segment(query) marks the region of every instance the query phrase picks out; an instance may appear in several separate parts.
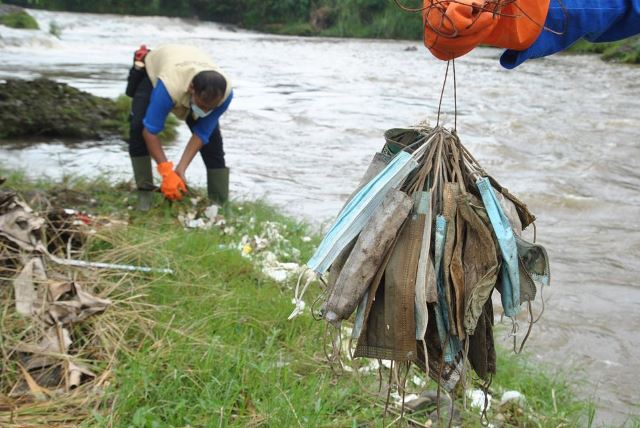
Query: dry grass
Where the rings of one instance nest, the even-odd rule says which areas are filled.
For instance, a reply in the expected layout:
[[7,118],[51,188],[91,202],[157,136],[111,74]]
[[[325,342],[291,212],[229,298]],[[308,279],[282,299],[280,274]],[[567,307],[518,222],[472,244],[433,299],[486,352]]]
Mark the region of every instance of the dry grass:
[[[136,352],[136,344],[145,337],[139,333],[154,331],[154,314],[156,307],[146,303],[146,289],[150,281],[145,281],[138,274],[103,270],[87,270],[46,263],[47,281],[67,281],[81,284],[84,290],[98,297],[111,300],[111,304],[105,312],[94,315],[81,322],[65,326],[69,331],[72,343],[67,352],[49,352],[38,355],[54,360],[53,364],[34,373],[22,368],[29,354],[19,350],[27,344],[35,344],[41,340],[48,325],[39,317],[25,317],[16,311],[12,280],[21,270],[25,260],[34,255],[21,251],[9,240],[0,237],[0,349],[3,369],[0,375],[0,427],[44,426],[76,426],[108,403],[104,400],[105,391],[113,381],[113,371],[118,355]],[[118,263],[144,260],[142,256],[159,243],[151,239],[141,244],[129,245],[108,227],[99,233],[88,233],[86,229],[76,227],[54,228],[50,220],[44,229],[48,244],[56,243],[55,247],[49,246],[50,251],[78,258],[91,257],[103,262]],[[67,375],[70,364],[80,365],[91,371],[95,376],[82,375],[80,386],[70,388]],[[40,385],[38,378],[47,380],[58,379],[57,385]]]

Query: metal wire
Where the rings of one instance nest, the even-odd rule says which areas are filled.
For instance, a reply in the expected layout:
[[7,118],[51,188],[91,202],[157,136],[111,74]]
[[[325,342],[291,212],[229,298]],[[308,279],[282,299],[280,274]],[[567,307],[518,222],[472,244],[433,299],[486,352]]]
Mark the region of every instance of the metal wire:
[[437,114],[437,118],[436,127],[438,127],[440,123],[440,118],[442,102],[446,85],[447,78],[449,70],[449,67],[450,61],[447,61],[447,66],[445,72],[445,76],[444,76],[442,88],[440,96]]

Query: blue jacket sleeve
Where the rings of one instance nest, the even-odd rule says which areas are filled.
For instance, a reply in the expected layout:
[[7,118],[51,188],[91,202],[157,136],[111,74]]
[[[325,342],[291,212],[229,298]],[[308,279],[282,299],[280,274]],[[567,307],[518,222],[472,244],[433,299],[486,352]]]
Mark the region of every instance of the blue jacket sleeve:
[[165,122],[168,115],[174,107],[174,104],[164,84],[161,80],[158,80],[151,94],[150,100],[143,122],[144,127],[152,134],[159,134],[164,128]]
[[580,39],[584,38],[592,42],[608,42],[623,39],[640,33],[640,0],[552,0],[549,9],[544,29],[532,46],[522,51],[506,50],[501,57],[500,61],[502,66],[508,69],[512,69],[529,59],[544,57],[566,49]]
[[210,136],[217,127],[219,122],[219,119],[228,108],[233,98],[233,91],[232,89],[226,101],[221,105],[215,109],[207,116],[196,121],[193,127],[193,133],[199,137],[203,144],[208,144]]

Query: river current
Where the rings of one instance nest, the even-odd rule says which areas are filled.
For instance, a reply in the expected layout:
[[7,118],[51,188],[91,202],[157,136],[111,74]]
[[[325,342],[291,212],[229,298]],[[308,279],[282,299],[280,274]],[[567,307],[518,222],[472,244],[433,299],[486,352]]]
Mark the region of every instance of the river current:
[[[526,350],[551,373],[581,380],[576,389],[583,398],[595,400],[598,421],[619,426],[629,414],[640,413],[640,67],[602,63],[597,56],[559,55],[526,63],[512,72],[499,68],[499,50],[480,48],[456,62],[459,137],[486,169],[527,204],[537,216],[537,240],[546,246],[551,258],[552,286],[545,291],[546,307],[542,320],[536,324]],[[435,59],[417,42],[271,36],[211,23],[156,17],[136,17],[31,11],[43,31],[12,30],[0,25],[0,79],[49,77],[101,96],[115,97],[124,92],[126,76],[133,52],[141,42],[153,47],[168,42],[190,43],[207,50],[232,79],[236,97],[221,122],[233,198],[261,198],[320,228],[331,221],[363,173],[375,151],[381,149],[384,129],[435,121],[446,64]],[[131,171],[124,141],[70,141],[0,142],[0,166],[24,169],[30,176],[59,178],[65,174],[94,176],[108,172],[115,179],[130,178]],[[188,183],[203,186],[206,178],[203,162],[196,158],[187,173]],[[444,95],[441,122],[453,127],[453,93],[450,85]],[[167,149],[169,157],[177,161],[189,132],[183,125],[178,140]],[[51,23],[61,30],[59,39],[48,33]]]

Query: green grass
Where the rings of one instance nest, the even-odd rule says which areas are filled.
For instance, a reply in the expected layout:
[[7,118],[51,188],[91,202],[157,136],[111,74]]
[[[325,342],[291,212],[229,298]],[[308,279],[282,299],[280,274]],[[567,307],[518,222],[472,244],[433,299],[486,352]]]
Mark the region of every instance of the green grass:
[[[510,417],[509,421],[515,426],[531,426],[556,427],[568,422],[570,426],[578,426],[591,427],[595,410],[594,404],[589,400],[578,400],[575,396],[568,377],[573,375],[561,373],[558,369],[548,365],[533,364],[527,355],[518,356],[506,351],[499,354],[497,363],[498,371],[494,381],[499,386],[498,391],[516,390],[522,393],[526,398],[526,408],[532,411],[524,414],[508,413]],[[572,382],[574,387],[583,382],[577,377]]]
[[567,51],[577,53],[592,53],[601,54],[603,60],[631,64],[640,64],[640,36],[635,36],[621,41],[606,43],[590,43],[585,40],[580,40]]
[[386,3],[382,2],[379,6],[372,10],[365,9],[356,1],[347,1],[337,5],[335,9],[336,19],[333,25],[319,33],[324,36],[344,37],[377,38],[419,40],[422,36],[422,19],[420,14],[406,12],[400,9],[391,1]]
[[[117,244],[146,249],[128,253],[119,262],[174,269],[175,275],[146,274],[131,277],[121,286],[130,287],[132,296],[139,287],[144,290],[144,301],[152,307],[153,328],[127,326],[126,339],[135,351],[122,353],[116,363],[115,374],[101,406],[94,410],[84,425],[127,427],[239,426],[303,427],[381,426],[384,400],[377,397],[378,377],[370,374],[335,373],[326,361],[323,349],[325,323],[314,321],[308,312],[292,321],[286,320],[293,307],[291,302],[295,278],[278,284],[263,274],[254,259],[241,257],[238,244],[243,236],[264,235],[266,229],[276,227],[284,239],[267,247],[283,261],[303,263],[310,257],[320,238],[302,239],[311,233],[306,225],[281,215],[276,210],[261,202],[233,204],[226,231],[218,226],[209,230],[184,230],[176,221],[177,214],[190,206],[189,202],[174,204],[160,201],[150,213],[142,214],[127,210],[129,185],[112,186],[104,180],[89,181],[78,178],[67,178],[60,183],[30,182],[20,173],[3,173],[9,180],[1,187],[17,189],[28,200],[37,194],[60,195],[59,203],[68,208],[70,204],[93,213],[127,218],[130,226],[115,231],[108,239],[96,239],[90,242],[86,256],[92,260],[117,249]],[[495,397],[503,390],[516,389],[526,395],[527,405],[524,414],[503,412],[512,426],[585,426],[593,406],[575,399],[565,380],[548,369],[534,366],[525,358],[500,350],[497,375],[491,387]],[[465,414],[465,426],[481,426],[477,411]],[[317,286],[304,298],[309,307],[318,293]],[[418,415],[417,419],[424,422],[427,417]]]
[[0,16],[0,24],[4,25],[8,27],[19,29],[39,29],[37,21],[30,15],[24,11],[20,11],[16,12],[12,12],[2,16]]
[[277,24],[268,24],[261,28],[261,30],[267,32],[277,34],[287,35],[304,36],[313,36],[316,32],[310,24],[303,22],[293,22],[295,23]]

